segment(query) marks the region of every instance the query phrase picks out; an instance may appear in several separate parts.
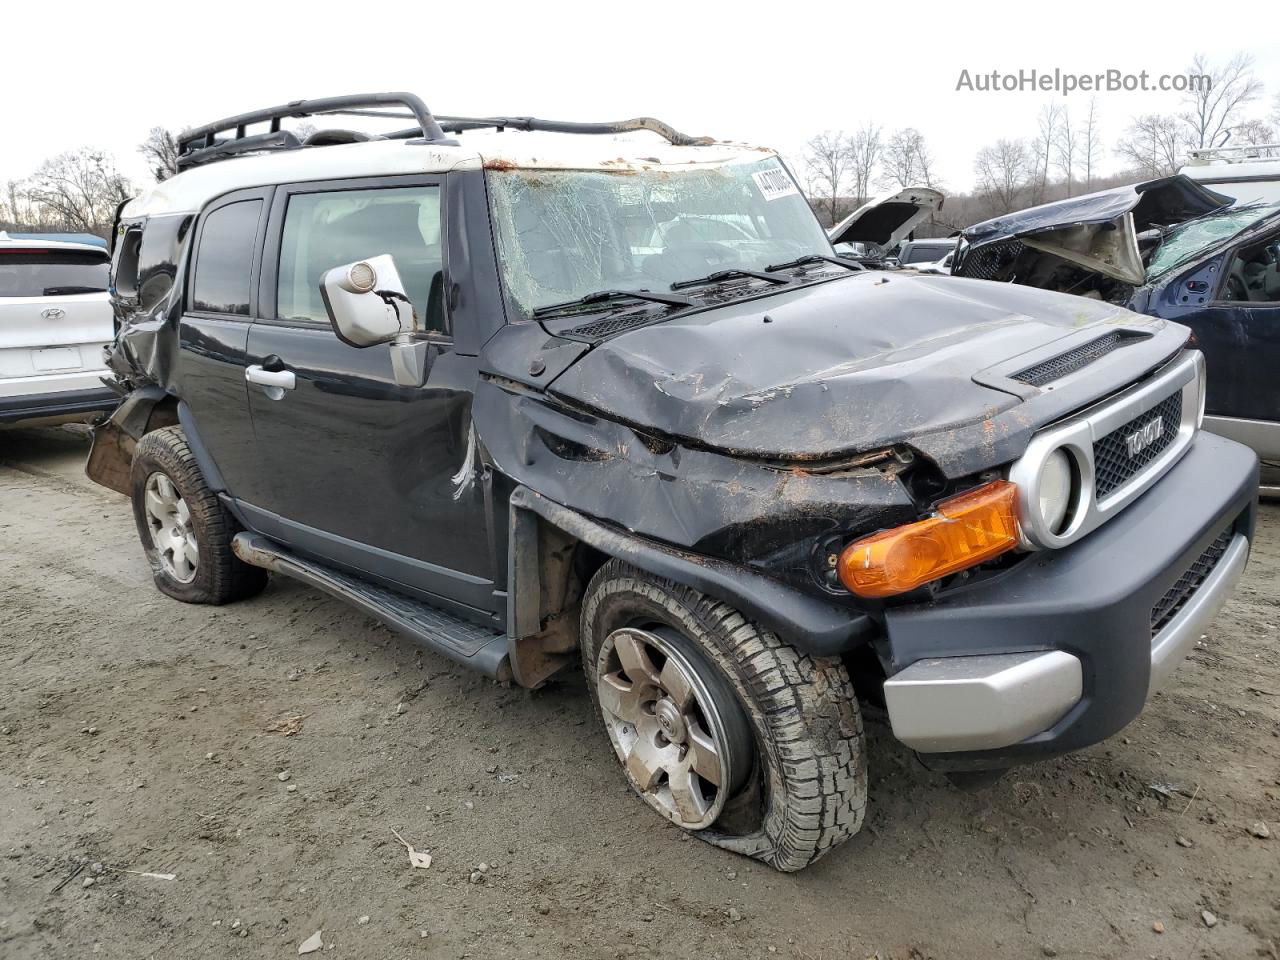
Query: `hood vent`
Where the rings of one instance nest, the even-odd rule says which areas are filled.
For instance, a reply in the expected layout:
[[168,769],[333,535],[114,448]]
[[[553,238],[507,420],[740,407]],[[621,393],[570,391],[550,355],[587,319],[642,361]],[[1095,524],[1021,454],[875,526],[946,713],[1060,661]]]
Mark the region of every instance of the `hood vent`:
[[1118,332],[1111,332],[1064,353],[1037,364],[1013,375],[1011,379],[1036,387],[1040,387],[1073,373],[1094,362],[1125,343],[1127,338]]

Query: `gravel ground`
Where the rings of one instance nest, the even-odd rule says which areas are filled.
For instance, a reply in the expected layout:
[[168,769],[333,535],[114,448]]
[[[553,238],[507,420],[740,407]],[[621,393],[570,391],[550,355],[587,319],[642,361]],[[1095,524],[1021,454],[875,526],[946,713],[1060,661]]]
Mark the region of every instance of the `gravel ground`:
[[[1170,686],[1123,735],[1067,758],[1014,771],[983,793],[962,793],[922,767],[869,715],[871,795],[867,825],[858,837],[806,872],[786,876],[682,836],[629,794],[576,676],[537,693],[493,685],[416,648],[337,602],[284,579],[250,602],[218,609],[166,600],[151,585],[126,500],[83,479],[84,436],[68,429],[0,435],[0,957],[287,958],[319,930],[326,958],[651,957],[942,958],[1037,957],[1276,958],[1280,943],[1280,669],[1277,634],[1280,508],[1265,506],[1249,572],[1236,597]],[[433,858],[429,869],[414,869],[394,831]]]

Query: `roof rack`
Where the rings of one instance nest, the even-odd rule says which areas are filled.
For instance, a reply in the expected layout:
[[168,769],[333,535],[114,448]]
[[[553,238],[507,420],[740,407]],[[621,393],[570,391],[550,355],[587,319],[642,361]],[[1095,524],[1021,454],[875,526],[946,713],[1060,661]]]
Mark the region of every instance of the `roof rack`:
[[[547,120],[530,117],[492,117],[484,118],[441,116],[439,120],[446,132],[461,132],[474,129],[495,129],[500,132],[507,128],[518,130],[597,135],[617,134],[647,129],[658,134],[674,146],[700,146],[715,143],[711,137],[693,137],[680,132],[664,122],[651,117],[640,117],[620,121],[595,123]],[[399,136],[407,131],[401,131],[390,136]]]
[[[244,153],[274,149],[294,149],[304,146],[293,133],[281,129],[281,119],[300,118],[321,115],[343,115],[417,120],[417,126],[401,133],[408,137],[421,136],[425,142],[452,143],[423,101],[415,94],[404,92],[387,92],[293,101],[289,103],[231,117],[185,131],[178,138],[178,168],[182,169]],[[269,129],[266,133],[246,134],[247,126],[269,122]],[[407,112],[384,109],[395,106],[406,108]],[[223,133],[232,133],[232,137],[218,138]]]
[[[242,154],[266,150],[297,149],[306,146],[295,134],[280,127],[283,119],[327,115],[338,115],[417,120],[416,126],[382,135],[389,139],[422,138],[423,142],[453,145],[457,143],[445,134],[477,129],[516,130],[578,134],[605,135],[647,130],[657,133],[674,146],[699,146],[714,143],[713,138],[687,136],[665,123],[647,116],[620,121],[594,123],[546,120],[530,117],[435,117],[419,97],[407,92],[388,92],[294,101],[286,104],[238,115],[185,131],[178,136],[178,166],[180,170]],[[246,131],[250,125],[270,123],[268,131],[250,134]],[[334,136],[318,146],[344,140],[331,131]],[[398,105],[406,110],[386,109]]]
[[1215,161],[1229,163],[1239,163],[1262,159],[1275,159],[1280,156],[1280,143],[1265,143],[1197,149],[1189,150],[1188,157],[1192,162],[1210,163]]

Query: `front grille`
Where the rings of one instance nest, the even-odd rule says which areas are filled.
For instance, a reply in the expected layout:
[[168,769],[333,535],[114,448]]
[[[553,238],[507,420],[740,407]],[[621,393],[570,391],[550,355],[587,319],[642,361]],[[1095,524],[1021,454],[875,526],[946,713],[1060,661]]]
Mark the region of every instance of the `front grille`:
[[[1160,455],[1175,441],[1180,427],[1182,411],[1182,391],[1178,390],[1150,410],[1138,416],[1096,441],[1093,446],[1095,475],[1095,496],[1100,500],[1119,488]],[[1134,454],[1130,454],[1129,439],[1158,419],[1162,421],[1162,432]]]
[[989,280],[999,279],[1004,280],[1013,279],[1000,275],[1025,248],[1024,244],[1017,240],[1007,240],[988,244],[978,249],[967,252],[964,257],[959,275],[970,278]]
[[1177,580],[1151,609],[1151,634],[1153,638],[1171,621],[1202,585],[1219,561],[1230,544],[1233,537],[1233,529],[1229,527],[1218,536]]
[[1011,379],[1038,387],[1059,379],[1084,367],[1099,359],[1122,344],[1123,339],[1119,333],[1112,332],[1095,339],[1062,354],[1044,361],[1013,375]]

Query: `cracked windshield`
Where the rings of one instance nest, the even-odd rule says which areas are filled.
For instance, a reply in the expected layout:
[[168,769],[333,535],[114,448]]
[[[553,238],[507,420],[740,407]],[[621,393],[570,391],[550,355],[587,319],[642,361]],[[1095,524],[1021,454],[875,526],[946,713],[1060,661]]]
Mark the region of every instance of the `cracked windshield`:
[[1253,204],[1219,212],[1185,223],[1169,231],[1148,265],[1147,276],[1152,279],[1168,271],[1201,250],[1238,233],[1265,218],[1275,215],[1280,209],[1280,204]]
[[677,171],[506,171],[489,173],[499,252],[510,297],[526,316],[536,309],[612,289],[669,291],[672,284],[700,278],[719,270],[762,270],[767,266],[809,254],[832,255],[830,244],[789,174],[775,157],[759,161]]

